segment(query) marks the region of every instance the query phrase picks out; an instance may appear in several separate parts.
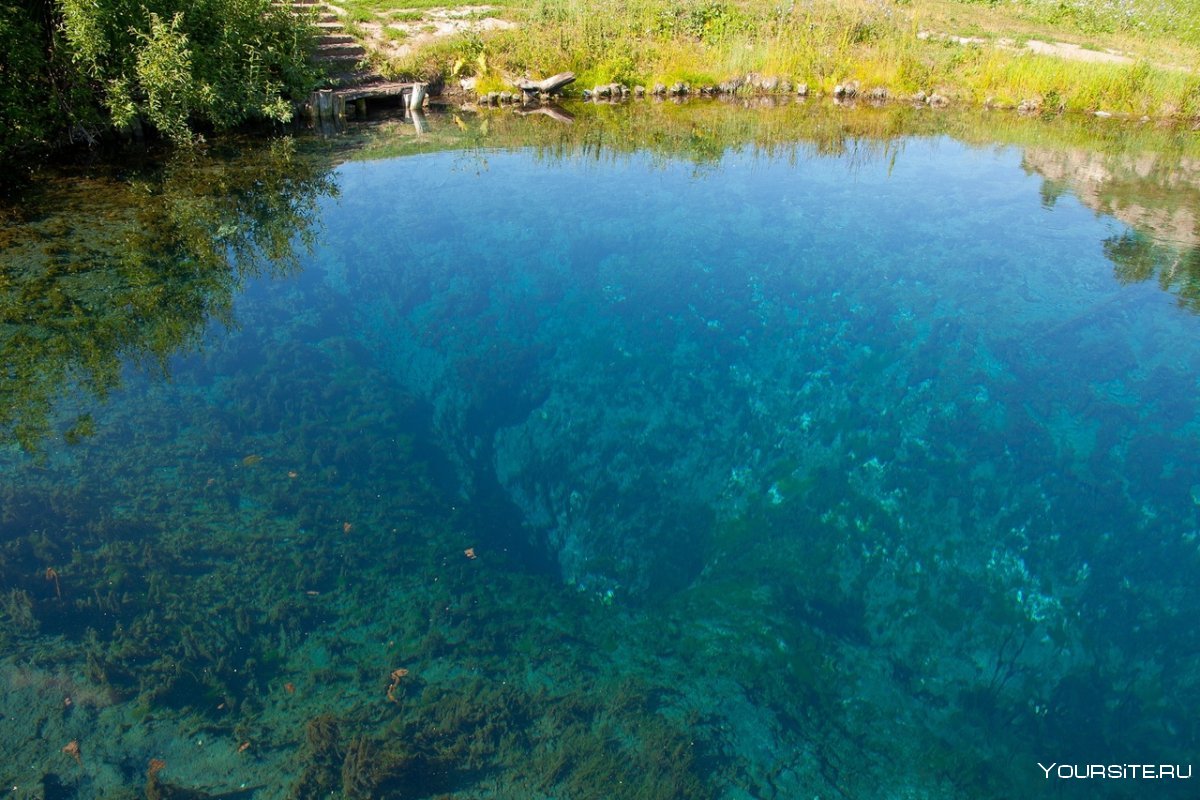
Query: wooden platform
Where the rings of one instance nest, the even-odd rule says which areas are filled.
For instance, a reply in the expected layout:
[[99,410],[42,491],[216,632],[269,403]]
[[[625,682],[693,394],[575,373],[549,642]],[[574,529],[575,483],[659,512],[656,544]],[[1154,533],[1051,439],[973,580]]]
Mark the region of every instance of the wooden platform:
[[325,89],[312,92],[303,107],[303,112],[310,120],[340,120],[350,116],[366,115],[368,100],[386,99],[406,110],[421,107],[426,97],[427,84],[418,82],[373,82],[348,86],[336,89]]

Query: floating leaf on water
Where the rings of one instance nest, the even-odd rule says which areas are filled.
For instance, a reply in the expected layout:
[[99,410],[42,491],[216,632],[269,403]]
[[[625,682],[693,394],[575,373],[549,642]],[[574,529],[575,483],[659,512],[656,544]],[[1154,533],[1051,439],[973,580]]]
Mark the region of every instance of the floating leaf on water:
[[255,454],[245,456],[242,460],[242,464],[247,467],[254,466],[262,461],[262,456]]

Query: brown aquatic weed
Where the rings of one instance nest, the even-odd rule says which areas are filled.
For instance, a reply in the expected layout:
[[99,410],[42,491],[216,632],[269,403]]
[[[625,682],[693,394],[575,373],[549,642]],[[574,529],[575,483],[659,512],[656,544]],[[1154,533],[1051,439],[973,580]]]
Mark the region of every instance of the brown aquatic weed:
[[55,588],[57,598],[61,600],[62,596],[59,574],[53,567],[48,567],[45,572],[45,579],[48,581],[53,581]]
[[402,679],[409,675],[409,670],[405,668],[398,668],[393,670],[390,676],[391,682],[387,690],[386,696],[389,701],[394,702],[398,702],[395,693]]

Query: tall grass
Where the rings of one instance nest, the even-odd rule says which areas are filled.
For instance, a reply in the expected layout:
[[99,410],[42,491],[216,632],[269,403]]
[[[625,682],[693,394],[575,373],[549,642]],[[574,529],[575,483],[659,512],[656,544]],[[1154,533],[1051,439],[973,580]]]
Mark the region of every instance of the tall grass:
[[[1192,0],[1006,0],[1021,16],[1039,22],[1086,34],[1099,33],[1131,33],[1153,39],[1169,38],[1200,47],[1200,4]],[[988,4],[992,0],[981,0]]]
[[[546,75],[565,70],[576,72],[579,87],[616,82],[642,86],[680,81],[696,86],[714,85],[753,73],[778,77],[794,85],[807,84],[812,91],[830,92],[836,84],[857,81],[863,89],[882,88],[895,95],[937,91],[962,101],[1012,103],[1031,99],[1045,108],[1168,116],[1197,114],[1200,98],[1196,74],[1139,62],[1134,66],[1082,63],[992,46],[974,46],[920,38],[921,0],[597,0],[535,0],[527,7],[512,10],[520,27],[487,37],[469,36],[443,43],[396,67],[399,72],[446,75],[454,64],[482,79],[481,86],[500,86],[507,75]],[[1058,7],[1090,7],[1098,20],[1110,5],[1146,3],[1150,0],[1054,0]],[[1191,11],[1178,0],[1158,0],[1159,6],[1182,9],[1172,25],[1189,32],[1200,11]],[[1044,0],[1014,0],[1032,13],[1041,13]]]

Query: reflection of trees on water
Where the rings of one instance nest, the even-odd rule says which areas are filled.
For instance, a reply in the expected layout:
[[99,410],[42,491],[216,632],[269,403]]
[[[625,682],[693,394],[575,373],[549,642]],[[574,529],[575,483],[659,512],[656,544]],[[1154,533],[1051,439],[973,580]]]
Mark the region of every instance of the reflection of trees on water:
[[1172,154],[1139,152],[1111,155],[1075,148],[1059,149],[1032,146],[1024,151],[1023,165],[1043,178],[1042,196],[1049,206],[1064,192],[1070,192],[1086,207],[1119,220],[1131,228],[1104,240],[1104,254],[1113,262],[1117,279],[1125,283],[1155,280],[1163,290],[1178,295],[1181,305],[1200,313],[1200,161]]
[[853,169],[893,159],[907,137],[935,130],[928,117],[905,107],[867,109],[842,117],[820,106],[762,98],[748,98],[744,101],[701,101],[694,103],[573,104],[571,125],[547,116],[488,111],[481,113],[462,111],[447,115],[430,115],[419,134],[407,122],[383,123],[362,134],[361,148],[351,156],[356,160],[376,160],[432,151],[455,150],[468,154],[467,166],[486,168],[486,154],[499,149],[533,150],[541,160],[586,159],[606,163],[635,155],[661,161],[690,161],[699,168],[714,167],[730,152],[749,152],[792,162],[815,156],[843,157]]
[[973,146],[988,147],[1004,142],[1022,148],[1024,169],[1042,178],[1041,201],[1050,208],[1065,194],[1077,197],[1085,206],[1130,225],[1132,232],[1104,245],[1124,281],[1157,279],[1164,290],[1176,293],[1187,307],[1200,311],[1196,249],[1200,246],[1200,160],[1192,156],[1196,146],[1172,132],[1141,128],[1096,130],[1087,120],[1061,119],[1051,128],[1029,120],[988,115],[931,115],[900,105],[832,113],[821,105],[748,98],[722,102],[614,105],[594,104],[578,108],[570,126],[545,117],[532,118],[491,112],[431,118],[428,130],[418,137],[407,124],[380,127],[367,136],[355,158],[366,160],[406,155],[428,149],[454,149],[463,153],[462,169],[485,171],[488,154],[498,148],[532,149],[545,161],[580,159],[610,162],[638,154],[660,162],[683,160],[694,163],[698,172],[715,169],[729,152],[749,151],[765,157],[793,162],[814,157],[838,157],[850,174],[874,164],[896,165],[910,137],[950,135]]
[[1161,288],[1176,295],[1181,305],[1194,312],[1200,313],[1200,248],[1156,242],[1152,237],[1135,229],[1109,238],[1104,243],[1104,251],[1108,258],[1113,261],[1117,278],[1124,283],[1129,283],[1156,280]]
[[[18,200],[19,206],[0,210],[0,397],[0,436],[31,450],[55,428],[55,407],[67,393],[101,399],[120,385],[122,364],[131,361],[165,372],[169,356],[195,348],[210,319],[230,323],[234,295],[247,277],[286,274],[297,265],[296,246],[313,244],[317,202],[336,188],[323,167],[297,155],[290,143],[282,142],[233,158],[187,155],[129,176],[64,178]],[[69,441],[89,434],[91,422],[85,403],[76,403],[65,435]]]
[[[232,299],[243,278],[265,271],[284,273],[295,263],[294,245],[312,241],[316,201],[334,190],[324,166],[299,157],[292,146],[278,143],[239,158],[187,157],[123,178],[78,177],[42,187],[0,211],[0,398],[0,434],[30,447],[51,431],[54,401],[70,389],[82,396],[103,397],[119,385],[121,364],[128,358],[164,369],[168,356],[194,346],[208,319],[228,322]],[[545,159],[590,157],[601,160],[648,152],[652,158],[693,160],[698,168],[719,163],[726,153],[748,149],[767,157],[790,160],[832,155],[843,159],[850,171],[903,156],[904,136],[949,133],[966,141],[984,140],[978,122],[917,115],[904,108],[874,109],[844,116],[801,105],[747,109],[714,104],[588,108],[570,127],[547,118],[470,114],[431,120],[430,132],[414,139],[382,126],[353,144],[364,159],[437,149],[484,153],[496,147],[534,148]],[[1024,167],[1044,178],[1043,197],[1048,204],[1067,191],[1091,208],[1127,223],[1132,229],[1105,242],[1105,249],[1122,281],[1154,280],[1200,312],[1200,162],[1163,149],[1159,155],[1132,146],[1114,155],[1056,142],[1026,147],[1020,140],[1031,132],[989,119],[986,134],[1023,145]],[[66,430],[69,439],[88,434],[87,409],[74,409],[75,423]]]

